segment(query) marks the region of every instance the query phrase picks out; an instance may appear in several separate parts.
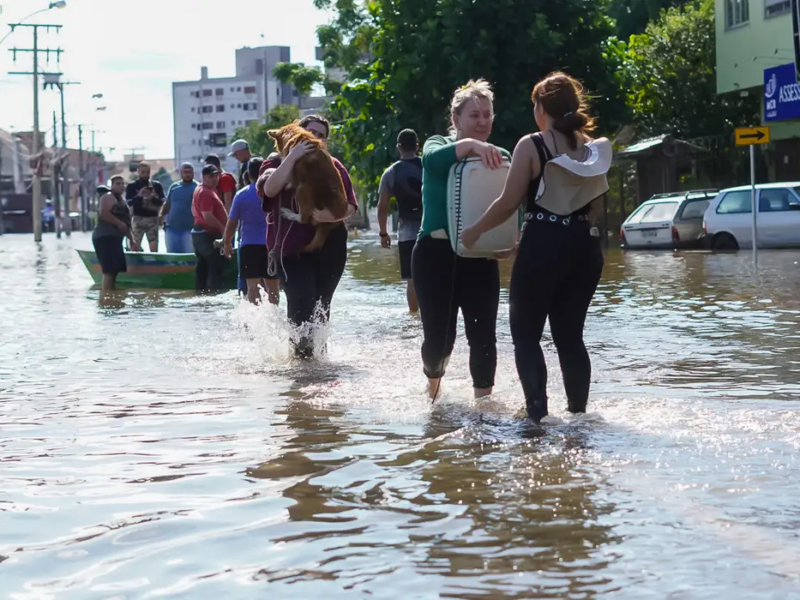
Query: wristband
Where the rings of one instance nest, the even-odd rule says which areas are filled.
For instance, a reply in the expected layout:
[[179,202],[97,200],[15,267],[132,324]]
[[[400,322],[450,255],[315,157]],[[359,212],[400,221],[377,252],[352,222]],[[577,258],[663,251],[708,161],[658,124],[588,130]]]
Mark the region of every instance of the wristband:
[[379,233],[380,237],[384,238],[386,237],[390,237],[390,234],[386,233]]

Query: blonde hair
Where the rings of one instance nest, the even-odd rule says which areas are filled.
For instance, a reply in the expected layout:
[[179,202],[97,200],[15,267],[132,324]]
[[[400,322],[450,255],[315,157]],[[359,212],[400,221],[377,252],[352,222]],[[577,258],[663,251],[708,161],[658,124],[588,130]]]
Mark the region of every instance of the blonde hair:
[[457,132],[455,125],[455,116],[460,115],[467,103],[471,101],[477,101],[482,99],[487,100],[492,103],[494,102],[494,93],[491,84],[486,80],[482,78],[475,80],[469,80],[467,84],[455,90],[451,101],[450,112],[450,117],[451,121],[449,133],[454,136]]

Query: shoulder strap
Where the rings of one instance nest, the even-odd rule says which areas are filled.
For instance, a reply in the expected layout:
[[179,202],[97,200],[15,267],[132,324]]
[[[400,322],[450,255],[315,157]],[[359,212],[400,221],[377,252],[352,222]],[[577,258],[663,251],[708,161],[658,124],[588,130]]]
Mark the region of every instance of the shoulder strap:
[[540,168],[543,169],[545,164],[551,159],[552,159],[552,155],[543,140],[541,133],[535,133],[530,135],[530,137],[536,148],[539,156],[540,162]]

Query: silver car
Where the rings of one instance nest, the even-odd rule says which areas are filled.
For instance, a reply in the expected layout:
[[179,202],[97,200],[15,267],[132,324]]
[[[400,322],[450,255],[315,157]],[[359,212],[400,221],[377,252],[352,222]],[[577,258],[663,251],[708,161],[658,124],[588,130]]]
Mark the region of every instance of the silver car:
[[703,217],[711,202],[717,194],[717,190],[696,190],[686,192],[655,195],[637,208],[624,222],[620,231],[620,240],[625,249],[668,249],[701,247],[703,243]]
[[[756,191],[758,243],[758,248],[777,248],[800,247],[800,182],[785,182],[781,183],[757,184]],[[741,248],[752,248],[752,209],[751,186],[741,186],[722,190],[711,204],[705,215],[703,227],[706,233],[706,244],[711,248],[717,250],[735,250]]]

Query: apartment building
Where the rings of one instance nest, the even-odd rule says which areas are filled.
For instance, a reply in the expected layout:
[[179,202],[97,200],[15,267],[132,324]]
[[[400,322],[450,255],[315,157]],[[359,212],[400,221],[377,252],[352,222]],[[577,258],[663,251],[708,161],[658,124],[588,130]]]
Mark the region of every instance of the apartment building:
[[[800,180],[800,91],[795,64],[800,64],[796,58],[795,37],[800,10],[800,0],[716,0],[716,49],[717,93],[723,94],[757,95],[761,100],[762,123],[770,126],[772,142],[765,150],[770,169],[770,178],[774,180]],[[744,122],[741,126],[752,125]]]
[[227,157],[229,144],[234,138],[236,128],[261,120],[270,109],[279,104],[298,104],[298,96],[292,85],[284,85],[274,77],[273,71],[278,62],[290,62],[290,47],[267,46],[254,48],[247,47],[236,50],[235,63],[235,75],[231,77],[210,78],[207,67],[202,67],[200,80],[173,83],[173,104],[175,161],[178,165],[185,161],[192,162],[198,171],[206,154],[215,153],[219,155],[226,170],[235,172],[238,165],[235,159]]

